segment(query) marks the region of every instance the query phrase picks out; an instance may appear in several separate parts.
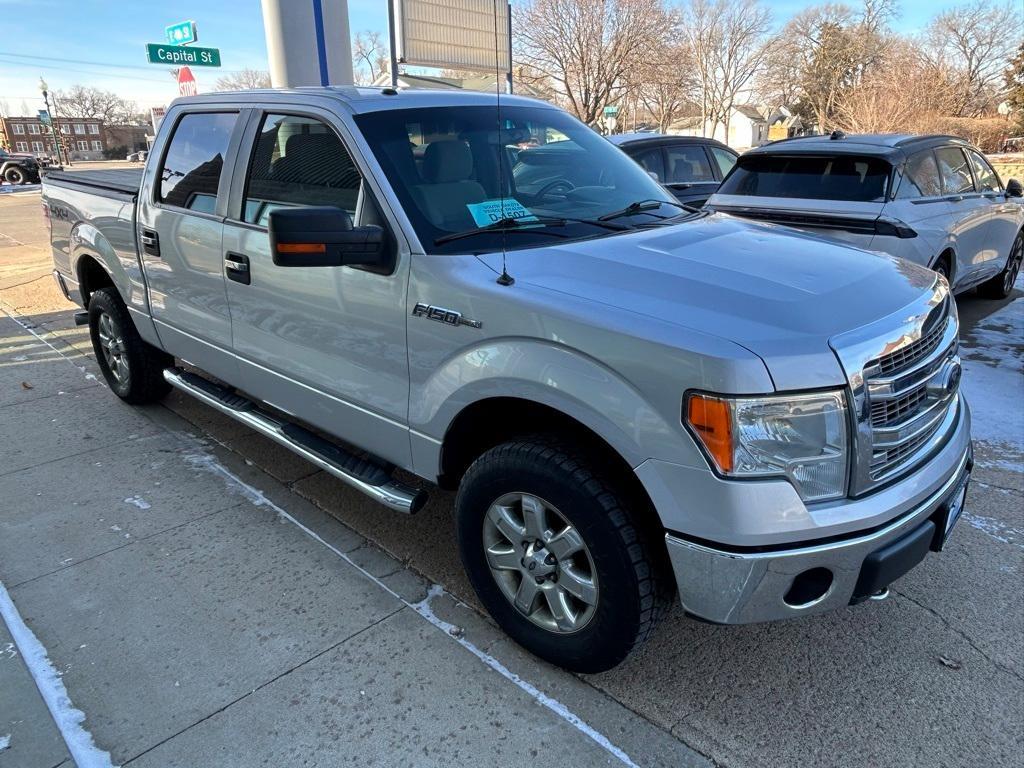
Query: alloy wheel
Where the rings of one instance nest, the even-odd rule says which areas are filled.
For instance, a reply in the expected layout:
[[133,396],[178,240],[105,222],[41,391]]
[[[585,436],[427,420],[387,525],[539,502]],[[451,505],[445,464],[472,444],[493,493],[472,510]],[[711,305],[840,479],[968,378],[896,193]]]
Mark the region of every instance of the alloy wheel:
[[119,385],[123,385],[127,382],[130,374],[126,348],[122,334],[117,324],[109,314],[102,312],[99,317],[97,324],[97,329],[100,342],[100,347],[111,375]]
[[1024,258],[1024,237],[1018,237],[1015,242],[1004,276],[1004,293],[1008,293],[1012,290],[1021,267],[1022,261]]
[[491,504],[484,519],[483,544],[488,565],[501,591],[517,610],[537,626],[554,633],[562,634],[580,631],[593,617],[598,603],[599,591],[595,565],[588,549],[577,529],[552,505],[536,495],[516,492],[504,495]]

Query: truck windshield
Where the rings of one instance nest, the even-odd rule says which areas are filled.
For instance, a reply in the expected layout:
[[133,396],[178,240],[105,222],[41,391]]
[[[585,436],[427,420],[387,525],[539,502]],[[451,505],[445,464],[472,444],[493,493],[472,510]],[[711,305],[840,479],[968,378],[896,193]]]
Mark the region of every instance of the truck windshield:
[[792,155],[756,155],[739,158],[737,166],[719,188],[718,194],[859,202],[884,202],[891,169],[890,163],[881,158],[856,156],[843,154],[826,156]]
[[[495,106],[431,107],[364,113],[355,119],[428,253],[478,253],[500,250],[504,242],[509,249],[608,235],[635,225],[651,223],[680,215],[675,199],[634,162],[597,133],[565,113],[551,108],[502,105],[500,127]],[[515,237],[503,237],[502,231],[511,220],[517,219]],[[617,213],[614,228],[599,217]],[[623,209],[642,201],[634,213],[622,214]]]

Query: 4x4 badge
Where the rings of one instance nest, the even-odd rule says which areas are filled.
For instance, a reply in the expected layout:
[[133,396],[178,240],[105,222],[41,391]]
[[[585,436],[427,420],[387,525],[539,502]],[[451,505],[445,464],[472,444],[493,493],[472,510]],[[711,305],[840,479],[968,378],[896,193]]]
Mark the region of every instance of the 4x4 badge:
[[464,325],[474,328],[481,328],[483,322],[466,318],[460,312],[437,306],[421,303],[417,303],[412,310],[412,315],[425,318],[454,326]]

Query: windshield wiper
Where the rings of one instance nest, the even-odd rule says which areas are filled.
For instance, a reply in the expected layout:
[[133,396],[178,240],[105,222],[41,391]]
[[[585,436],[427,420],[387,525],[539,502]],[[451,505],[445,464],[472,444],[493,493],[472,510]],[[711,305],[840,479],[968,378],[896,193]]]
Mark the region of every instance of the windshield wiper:
[[600,216],[598,220],[603,221],[609,221],[623,217],[642,213],[662,220],[670,217],[660,216],[650,212],[662,205],[673,205],[688,212],[695,212],[699,210],[676,201],[653,199],[646,199],[634,202],[619,210]]
[[534,217],[530,219],[524,219],[507,217],[487,225],[444,235],[435,239],[434,245],[439,245],[479,234],[495,232],[507,233],[512,232],[537,232],[560,238],[566,238],[570,235],[548,229],[548,227],[564,227],[568,223],[584,223],[615,231],[622,231],[630,228],[623,225],[612,224],[598,219],[568,218],[562,217]]

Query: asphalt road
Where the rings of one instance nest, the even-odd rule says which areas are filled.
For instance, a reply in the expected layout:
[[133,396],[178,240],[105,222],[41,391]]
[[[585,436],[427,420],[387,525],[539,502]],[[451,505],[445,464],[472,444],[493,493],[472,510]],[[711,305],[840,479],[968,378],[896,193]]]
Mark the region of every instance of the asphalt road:
[[[500,635],[483,616],[464,610],[459,621],[468,639],[537,689],[574,708],[638,765],[712,762],[723,766],[1017,766],[1024,749],[1024,413],[1020,405],[1024,387],[1024,294],[1019,287],[1009,301],[991,303],[966,294],[957,300],[963,329],[964,385],[974,411],[978,463],[965,514],[944,554],[931,557],[895,585],[890,599],[800,621],[743,627],[716,627],[693,622],[676,609],[644,648],[611,673],[577,678],[534,660]],[[358,538],[357,550],[388,552],[382,572],[417,584],[409,603],[422,599],[425,584],[438,584],[471,607],[476,603],[455,554],[451,496],[436,492],[421,514],[405,518],[378,507],[309,464],[195,402],[176,395],[140,416],[97,385],[80,392],[103,435],[136,434],[150,446],[172,441],[188,454],[197,439],[223,463],[247,472],[283,511],[294,509]],[[131,723],[125,698],[155,699],[149,676],[132,676],[111,659],[76,668],[74,639],[89,634],[89,647],[138,648],[132,664],[159,664],[171,677],[189,666],[176,656],[205,657],[209,637],[231,637],[239,617],[216,602],[171,647],[95,620],[90,609],[116,610],[117,599],[97,588],[111,578],[126,600],[160,590],[124,582],[140,554],[124,547],[99,558],[122,557],[106,571],[76,559],[57,573],[10,590],[11,598],[58,668],[73,665],[62,680],[98,744],[121,760],[159,736]],[[487,729],[514,710],[523,689],[504,678],[495,690],[477,688],[484,664],[464,647],[454,649],[442,683],[423,664],[409,634],[429,630],[401,624],[414,611],[400,606],[373,631],[372,641],[351,648],[382,669],[412,666],[415,683],[431,690],[414,705],[428,709],[482,695],[501,706],[439,710],[416,726],[448,734],[454,717],[481,738],[461,744],[458,763],[491,764],[498,755],[521,754],[523,763],[557,756],[561,765],[621,764],[608,750],[592,752],[594,739],[565,731],[565,720],[538,721],[556,733],[540,754],[495,751],[489,739],[505,738],[523,748],[521,722]],[[364,731],[401,726],[394,710],[368,710],[353,721],[329,698],[310,697],[319,684],[348,679],[356,670],[334,659],[307,678],[289,675],[299,711],[279,718],[264,709],[276,738],[252,736],[252,713],[234,703],[211,725],[194,725],[139,764],[195,764],[203,749],[248,745],[250,761],[216,763],[253,765],[282,743],[299,745],[313,764],[333,746],[329,728],[302,728],[306,717],[344,725],[355,754],[380,756],[387,745],[358,737]],[[0,306],[73,360],[89,369],[86,336],[69,321],[72,309],[53,288],[37,194],[0,197]],[[311,582],[295,581],[298,596],[349,575],[318,571],[323,555],[309,554],[298,566],[280,553],[302,547],[273,527],[230,517],[223,494],[207,489],[188,497],[189,514],[209,514],[226,549],[240,527],[238,548],[275,570],[300,568]],[[67,459],[45,470],[11,461],[0,467],[0,498],[33,498],[88,472],[83,462]],[[10,514],[0,512],[0,579],[10,587],[53,543],[45,528],[4,532]],[[111,454],[103,476],[119,487],[96,502],[98,511],[134,494],[147,500],[159,490],[128,454]],[[65,393],[0,407],[0,414],[18,414],[18,441],[46,443],[53,413]],[[179,557],[161,577],[186,578],[191,560],[200,560],[211,592],[222,579],[238,580],[225,568],[209,567],[206,543],[185,537],[173,544]],[[316,626],[375,621],[359,614],[367,597],[354,605],[318,606]],[[224,668],[229,686],[265,673],[258,653],[252,664]],[[273,615],[281,605],[250,598],[243,616]],[[147,627],[165,614],[141,611],[137,619]],[[187,607],[172,602],[167,621],[176,621]],[[175,502],[166,502],[167,526],[176,521]],[[192,715],[223,700],[210,694]],[[4,696],[0,692],[0,738],[4,735]],[[5,396],[18,382],[0,376]],[[297,644],[307,633],[296,628],[288,636]],[[163,437],[145,436],[148,423]],[[204,670],[224,662],[213,655]]]

